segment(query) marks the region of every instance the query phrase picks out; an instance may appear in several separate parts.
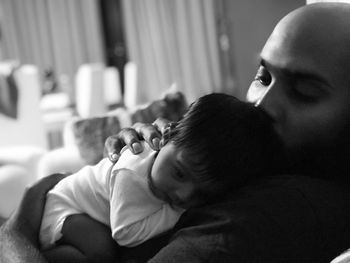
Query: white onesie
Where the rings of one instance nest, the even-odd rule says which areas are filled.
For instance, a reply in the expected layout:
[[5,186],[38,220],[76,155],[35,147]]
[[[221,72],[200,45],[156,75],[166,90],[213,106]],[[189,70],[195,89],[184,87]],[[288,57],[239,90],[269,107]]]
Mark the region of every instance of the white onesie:
[[147,177],[151,170],[156,154],[148,145],[144,143],[144,151],[140,154],[134,155],[128,149],[124,148],[118,162],[114,165],[106,158],[94,166],[86,166],[76,173],[60,181],[48,194],[39,237],[43,249],[51,247],[62,237],[61,231],[64,221],[69,215],[85,213],[94,219],[106,225],[111,227],[112,236],[119,245],[133,247],[173,227],[185,210],[173,207],[153,195],[148,186]]

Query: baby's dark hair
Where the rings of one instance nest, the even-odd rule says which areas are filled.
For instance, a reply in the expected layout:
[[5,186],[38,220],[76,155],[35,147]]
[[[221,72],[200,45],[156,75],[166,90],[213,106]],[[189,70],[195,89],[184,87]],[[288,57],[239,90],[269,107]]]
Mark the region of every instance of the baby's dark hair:
[[278,137],[274,132],[268,116],[261,110],[249,103],[243,102],[232,96],[226,94],[214,93],[199,98],[190,106],[189,110],[180,121],[174,130],[174,134],[170,140],[178,147],[185,151],[189,166],[194,168],[193,169],[197,182],[208,183],[214,194],[226,189],[235,189],[243,185],[252,178],[270,172],[272,163],[278,155],[280,150],[280,145]]

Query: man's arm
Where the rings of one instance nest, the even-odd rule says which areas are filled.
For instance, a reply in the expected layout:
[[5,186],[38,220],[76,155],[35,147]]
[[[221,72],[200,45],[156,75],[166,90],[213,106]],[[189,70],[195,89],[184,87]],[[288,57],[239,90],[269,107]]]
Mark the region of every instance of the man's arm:
[[95,220],[84,214],[76,214],[69,216],[65,220],[62,229],[62,238],[57,242],[55,247],[44,252],[45,257],[51,262],[114,262],[118,261],[118,254],[119,248],[116,242],[111,238],[111,232],[109,227]]
[[29,263],[41,263],[46,262],[39,250],[39,246],[38,235],[40,227],[43,210],[45,205],[46,193],[59,181],[67,175],[55,174],[41,180],[26,190],[25,194],[19,207],[15,212],[0,228],[0,262],[9,263],[13,262],[20,263],[24,262]]
[[28,238],[21,233],[15,230],[10,226],[6,222],[0,229],[0,262],[9,263],[13,262],[20,263],[25,262],[30,263],[34,262],[39,263],[43,263],[47,262],[42,256],[37,248],[30,242],[29,242]]

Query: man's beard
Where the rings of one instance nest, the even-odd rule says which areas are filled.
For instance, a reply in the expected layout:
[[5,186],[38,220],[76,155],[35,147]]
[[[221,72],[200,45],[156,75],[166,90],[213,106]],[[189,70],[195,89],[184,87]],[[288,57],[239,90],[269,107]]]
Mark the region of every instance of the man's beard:
[[350,181],[349,167],[350,163],[350,129],[347,129],[343,132],[336,139],[325,144],[315,142],[304,145],[302,147],[286,150],[287,167],[289,172],[313,176],[320,178],[335,179],[345,179]]

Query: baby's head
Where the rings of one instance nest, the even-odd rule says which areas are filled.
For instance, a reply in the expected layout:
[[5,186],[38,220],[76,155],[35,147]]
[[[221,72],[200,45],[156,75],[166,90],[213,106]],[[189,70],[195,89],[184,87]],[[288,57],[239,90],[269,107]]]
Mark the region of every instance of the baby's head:
[[262,112],[251,104],[240,101],[233,96],[222,94],[211,94],[202,97],[195,101],[173,131],[168,142],[160,151],[152,168],[150,184],[156,195],[180,207],[190,207],[223,193],[231,192],[243,185],[249,180],[270,171],[270,167],[279,149],[279,141],[273,130],[268,117]]

